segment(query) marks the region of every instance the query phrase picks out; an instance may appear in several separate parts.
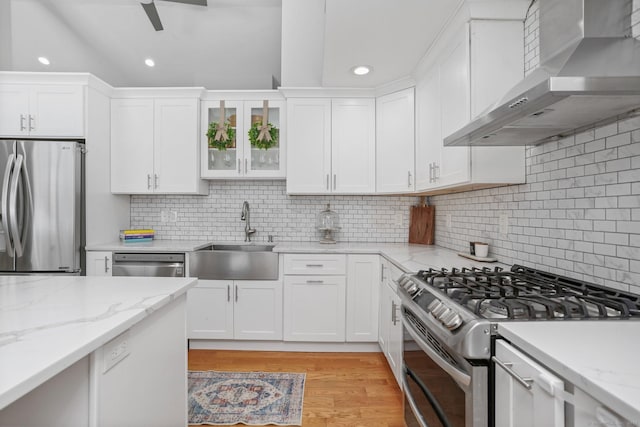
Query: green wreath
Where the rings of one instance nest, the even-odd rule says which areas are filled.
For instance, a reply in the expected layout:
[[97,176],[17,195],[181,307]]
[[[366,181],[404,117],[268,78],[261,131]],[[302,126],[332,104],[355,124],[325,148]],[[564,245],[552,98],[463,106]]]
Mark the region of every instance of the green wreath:
[[236,131],[231,125],[229,121],[225,121],[225,128],[228,138],[224,140],[215,140],[214,138],[217,132],[218,122],[210,122],[208,128],[207,134],[208,140],[208,148],[216,148],[221,151],[225,150],[231,146],[235,137]]
[[262,121],[256,121],[251,127],[248,132],[249,139],[252,146],[257,148],[266,150],[274,146],[278,143],[279,132],[278,128],[269,123],[268,124],[269,129],[270,141],[265,139],[261,141],[258,141],[258,137],[260,132],[260,128],[262,125]]

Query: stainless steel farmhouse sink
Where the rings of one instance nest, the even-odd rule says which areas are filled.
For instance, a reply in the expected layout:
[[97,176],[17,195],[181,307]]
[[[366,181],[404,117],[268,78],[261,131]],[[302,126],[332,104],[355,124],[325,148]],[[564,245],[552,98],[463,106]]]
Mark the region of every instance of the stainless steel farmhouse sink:
[[271,244],[255,244],[214,244],[206,247],[201,250],[204,251],[229,251],[252,252],[272,252],[275,245]]
[[277,280],[279,271],[278,266],[278,254],[273,252],[274,245],[260,244],[214,244],[189,254],[189,275],[200,279],[219,280]]

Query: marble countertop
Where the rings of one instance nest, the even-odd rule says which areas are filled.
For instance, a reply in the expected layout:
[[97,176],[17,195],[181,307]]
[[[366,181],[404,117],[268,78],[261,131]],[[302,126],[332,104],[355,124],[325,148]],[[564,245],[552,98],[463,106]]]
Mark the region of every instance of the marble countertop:
[[434,245],[427,245],[396,243],[348,243],[324,244],[313,242],[284,242],[276,244],[274,252],[287,253],[348,253],[361,254],[366,253],[383,255],[404,272],[416,272],[422,269],[434,268],[471,267],[492,267],[499,266],[507,270],[510,266],[495,262],[491,263],[474,261],[460,256],[455,251]]
[[171,240],[155,239],[149,242],[135,243],[125,243],[120,240],[98,244],[87,245],[85,249],[88,251],[106,251],[129,252],[189,252],[198,250],[213,243],[212,241],[198,240]]
[[0,410],[114,338],[158,309],[183,294],[196,283],[196,279],[180,278],[126,278],[59,276],[0,276]]
[[[508,270],[509,266],[498,263],[479,262],[461,257],[454,251],[433,245],[424,245],[400,243],[350,243],[322,244],[315,242],[276,242],[272,251],[280,253],[330,253],[379,254],[384,256],[405,272],[416,272],[422,269],[432,268],[473,267],[492,267],[499,266]],[[145,252],[188,252],[195,251],[212,244],[244,244],[244,242],[181,240],[164,240],[156,239],[151,242],[139,243],[124,243],[117,241],[101,244],[87,245],[86,249],[92,251]],[[267,242],[253,242],[257,244],[264,244]]]
[[547,366],[562,377],[626,419],[635,422],[640,421],[640,371],[638,360],[640,353],[640,340],[635,339],[640,335],[640,321],[610,321],[599,321],[515,322],[498,324],[498,333],[545,366]]

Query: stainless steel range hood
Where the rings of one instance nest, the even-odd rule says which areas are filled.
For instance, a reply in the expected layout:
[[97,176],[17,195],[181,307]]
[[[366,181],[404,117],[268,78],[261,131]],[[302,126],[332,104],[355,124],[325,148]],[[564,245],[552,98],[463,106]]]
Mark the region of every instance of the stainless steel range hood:
[[640,42],[631,36],[632,0],[540,0],[540,66],[512,89],[492,108],[458,131],[444,139],[444,146],[477,145],[481,146],[506,145],[533,145],[560,138],[622,117],[640,112]]

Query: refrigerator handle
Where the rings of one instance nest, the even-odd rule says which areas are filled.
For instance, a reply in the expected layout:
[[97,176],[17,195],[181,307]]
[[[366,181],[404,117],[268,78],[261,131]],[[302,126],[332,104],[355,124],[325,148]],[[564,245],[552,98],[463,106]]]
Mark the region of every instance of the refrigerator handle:
[[14,256],[14,249],[12,245],[12,241],[9,228],[9,215],[7,202],[9,195],[9,188],[11,173],[15,159],[15,154],[11,153],[8,159],[2,183],[2,197],[0,209],[1,209],[2,223],[3,231],[5,235],[6,246],[8,255],[13,258]]
[[11,231],[16,257],[21,257],[23,254],[23,247],[20,238],[20,234],[18,226],[17,199],[19,178],[24,158],[22,154],[18,154],[16,158],[16,163],[10,187],[9,202],[9,216]]

